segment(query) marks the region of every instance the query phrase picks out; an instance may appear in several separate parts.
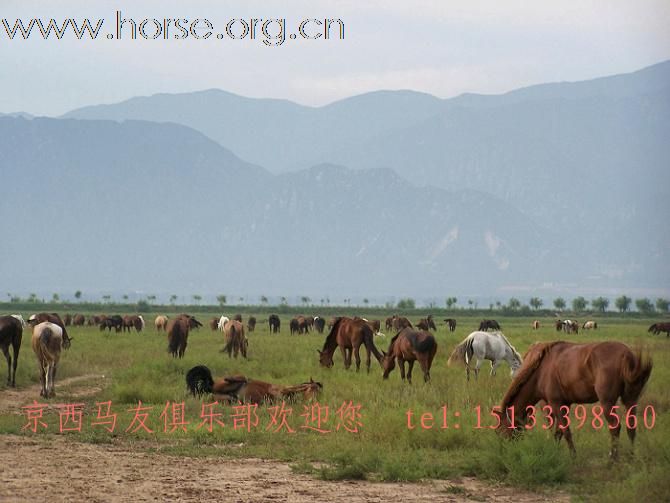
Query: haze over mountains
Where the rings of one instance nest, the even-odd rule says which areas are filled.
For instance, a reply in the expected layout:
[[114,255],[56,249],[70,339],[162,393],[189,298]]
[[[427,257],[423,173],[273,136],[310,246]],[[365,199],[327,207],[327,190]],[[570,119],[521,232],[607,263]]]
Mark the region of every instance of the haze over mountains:
[[666,290],[670,278],[668,216],[670,101],[670,61],[637,72],[584,82],[539,85],[498,96],[465,95],[445,100],[412,91],[379,91],[315,108],[280,100],[251,99],[216,90],[176,95],[159,95],[75,110],[56,120],[0,116],[0,168],[25,191],[7,191],[0,202],[3,231],[31,228],[42,246],[2,240],[0,276],[10,289],[93,289],[202,292],[252,292],[269,295],[408,295],[420,297],[507,292],[540,292],[567,286],[579,293],[631,288]]

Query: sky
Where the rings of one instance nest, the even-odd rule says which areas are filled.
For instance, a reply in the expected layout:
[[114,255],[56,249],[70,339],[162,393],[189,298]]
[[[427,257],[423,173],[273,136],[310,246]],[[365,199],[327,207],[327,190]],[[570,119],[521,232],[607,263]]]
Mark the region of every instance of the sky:
[[[410,89],[448,98],[465,92],[498,93],[543,82],[574,81],[633,71],[670,58],[670,3],[666,0],[550,0],[539,2],[517,0],[417,1],[376,0],[366,1],[188,1],[64,0],[47,4],[31,0],[2,0],[0,12],[0,113],[21,112],[55,116],[85,105],[117,102],[135,96],[219,88],[245,96],[288,99],[306,105],[319,106],[353,95],[381,89]],[[188,19],[206,19],[214,25],[213,34],[224,33],[227,22],[234,19],[286,19],[286,34],[295,33],[302,19],[342,19],[345,39],[289,40],[278,46],[265,46],[260,35],[256,40],[221,38],[197,39],[110,40],[105,37],[116,30],[116,11],[139,24],[145,19]],[[77,40],[70,32],[61,40],[43,40],[36,29],[29,40],[8,39],[3,20],[12,28],[18,17],[27,25],[31,18],[81,20],[86,17],[92,20],[105,19],[98,40]],[[275,22],[267,27],[273,35],[280,26]],[[232,27],[242,30],[239,20]]]

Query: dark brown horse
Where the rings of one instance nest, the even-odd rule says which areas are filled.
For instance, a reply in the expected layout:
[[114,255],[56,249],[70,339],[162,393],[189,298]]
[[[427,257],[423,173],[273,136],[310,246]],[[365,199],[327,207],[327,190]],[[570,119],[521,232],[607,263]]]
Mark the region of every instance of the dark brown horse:
[[270,403],[280,400],[287,401],[294,401],[298,399],[309,400],[316,398],[323,387],[321,383],[312,380],[293,386],[284,386],[256,380],[249,379],[241,375],[230,376],[214,381],[210,370],[205,365],[199,365],[189,370],[186,376],[187,389],[195,396],[210,392],[216,400],[228,403],[242,402],[255,404]]
[[325,319],[317,315],[314,319],[314,326],[315,330],[319,333],[322,334],[325,328],[326,323]]
[[[547,404],[547,414],[551,415],[555,428],[555,437],[558,441],[564,436],[573,455],[575,449],[565,412],[573,404],[595,403],[599,401],[603,411],[602,417],[607,421],[611,437],[611,447],[610,456],[615,459],[618,453],[618,440],[622,422],[616,414],[616,402],[620,398],[626,411],[636,405],[652,370],[652,361],[642,357],[641,350],[634,354],[629,347],[619,342],[605,342],[586,344],[578,344],[561,341],[547,343],[536,343],[529,349],[504,398],[498,415],[501,419],[499,431],[510,435],[513,425],[520,431],[528,424],[530,408],[543,399]],[[627,432],[632,444],[635,437],[635,428],[630,428],[626,418]],[[516,424],[511,425],[510,410],[512,406]],[[638,410],[632,409],[628,414],[636,414]]]
[[218,331],[218,329],[219,317],[214,317],[209,320],[208,325],[212,331]]
[[416,325],[418,329],[426,331],[431,330],[436,330],[436,327],[432,318],[423,318],[418,321],[417,325]]
[[448,329],[450,332],[454,332],[457,324],[455,319],[449,318],[448,319],[444,319],[444,320],[448,327]]
[[72,325],[75,326],[84,326],[85,322],[85,318],[84,315],[80,314],[75,314],[73,317],[72,321]]
[[247,330],[250,332],[254,332],[255,330],[256,325],[257,321],[255,317],[254,316],[250,316],[248,319],[247,326]]
[[[13,316],[2,316],[0,319],[0,347],[7,361],[8,373],[7,386],[16,387],[15,378],[18,358],[22,340],[23,328],[22,322],[17,318]],[[14,359],[13,363],[9,351],[11,345]]]
[[413,328],[413,326],[411,322],[405,317],[394,316],[392,329],[397,332],[405,328]]
[[168,336],[168,352],[174,357],[183,358],[187,345],[187,341],[190,329],[200,327],[203,325],[192,316],[185,314],[181,314],[173,319],[169,320],[166,329]]
[[405,381],[405,362],[408,362],[407,380],[411,385],[411,380],[414,363],[418,360],[424,375],[424,382],[430,382],[430,369],[437,350],[437,344],[434,336],[427,331],[417,331],[410,328],[406,328],[393,337],[390,343],[388,350],[385,354],[382,362],[383,372],[383,378],[387,379],[390,373],[395,367],[396,359],[400,370],[401,379]]
[[666,332],[666,337],[670,337],[670,323],[666,322],[665,323],[661,322],[662,323],[657,323],[653,324],[649,327],[648,332],[650,332],[656,335],[660,334],[662,332]]
[[371,352],[381,365],[383,356],[376,347],[373,340],[374,336],[372,330],[366,322],[360,318],[356,319],[342,317],[337,318],[333,326],[324,343],[323,350],[317,350],[320,356],[320,364],[325,367],[329,368],[333,366],[333,355],[338,345],[343,355],[345,368],[349,369],[351,365],[352,352],[356,361],[356,371],[360,371],[360,346],[364,345],[366,349],[366,366],[368,374],[370,370]]
[[271,314],[268,319],[269,326],[270,330],[270,333],[278,333],[280,332],[281,322],[279,316],[275,314]]
[[480,323],[478,331],[488,331],[489,329],[497,331],[501,330],[500,324],[495,320],[482,320]]

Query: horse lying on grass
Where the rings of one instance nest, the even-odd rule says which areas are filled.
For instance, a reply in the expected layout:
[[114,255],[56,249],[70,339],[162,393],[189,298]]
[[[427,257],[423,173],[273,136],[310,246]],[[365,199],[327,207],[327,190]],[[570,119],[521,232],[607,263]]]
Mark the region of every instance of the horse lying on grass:
[[215,381],[208,367],[201,364],[189,370],[186,376],[187,389],[196,397],[210,392],[216,400],[225,403],[231,403],[242,402],[255,404],[270,403],[280,400],[289,401],[294,401],[298,399],[309,400],[316,398],[323,387],[321,383],[312,380],[293,386],[284,386],[247,378],[242,375],[227,376]]

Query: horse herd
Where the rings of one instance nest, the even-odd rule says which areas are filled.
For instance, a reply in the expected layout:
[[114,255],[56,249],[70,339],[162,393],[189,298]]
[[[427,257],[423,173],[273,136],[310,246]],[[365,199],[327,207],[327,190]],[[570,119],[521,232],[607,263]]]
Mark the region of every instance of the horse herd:
[[[567,418],[559,413],[562,407],[599,401],[604,411],[611,435],[610,457],[616,458],[620,426],[614,419],[618,398],[628,408],[635,405],[651,373],[652,363],[648,357],[619,342],[580,344],[562,341],[533,344],[523,358],[500,330],[500,324],[494,320],[482,320],[477,331],[471,333],[453,349],[447,364],[463,363],[469,381],[471,369],[477,378],[483,360],[491,361],[491,375],[495,375],[497,367],[505,360],[510,367],[513,379],[496,413],[500,419],[499,431],[506,434],[524,430],[530,417],[529,408],[542,400],[548,404],[558,441],[564,436],[571,451],[575,452]],[[418,360],[425,382],[430,382],[430,370],[438,349],[437,339],[429,330],[436,330],[432,316],[422,319],[415,326],[406,317],[392,316],[386,320],[386,327],[396,331],[385,351],[377,350],[374,336],[381,336],[380,321],[354,317],[334,317],[328,324],[329,330],[321,350],[317,350],[321,367],[332,368],[334,352],[339,348],[347,370],[355,360],[356,370],[360,370],[362,345],[366,352],[365,365],[369,374],[373,355],[382,368],[382,378],[387,379],[397,364],[401,379],[411,383],[413,366]],[[61,349],[69,349],[72,339],[67,332],[65,321],[54,312],[32,315],[26,323],[20,315],[0,316],[0,345],[8,363],[8,386],[15,386],[16,369],[23,330],[29,324],[33,330],[31,344],[38,361],[41,389],[40,395],[47,398],[54,396],[54,385]],[[290,387],[251,379],[241,375],[228,376],[215,381],[207,367],[201,365],[190,369],[186,378],[188,389],[195,395],[210,393],[223,401],[271,402],[280,399],[314,398],[322,388],[322,384],[311,380]],[[182,359],[186,350],[189,331],[203,326],[193,315],[181,314],[171,319],[159,315],[155,321],[155,329],[167,332],[169,354]],[[225,343],[223,349],[230,357],[247,356],[248,341],[240,315],[232,319],[222,316],[209,326],[223,333]],[[146,326],[141,316],[131,317],[109,316],[91,320],[91,324],[98,323],[102,330],[120,327],[134,327],[139,333]],[[308,333],[310,329],[321,332],[325,323],[324,318],[299,316],[295,318],[297,331],[291,326],[291,333]],[[556,329],[570,333],[577,332],[579,323],[569,320],[557,320]],[[267,320],[271,333],[278,333],[281,327],[279,316],[272,314]],[[655,323],[648,332],[670,334],[670,323]],[[444,319],[449,331],[454,331],[456,324],[454,319]],[[636,432],[626,422],[629,437],[632,443]],[[598,324],[587,322],[581,327],[596,329]],[[247,323],[246,329],[252,332],[256,322],[255,317],[252,323]],[[509,410],[512,406],[514,411],[510,420]],[[8,348],[13,348],[13,362]]]

